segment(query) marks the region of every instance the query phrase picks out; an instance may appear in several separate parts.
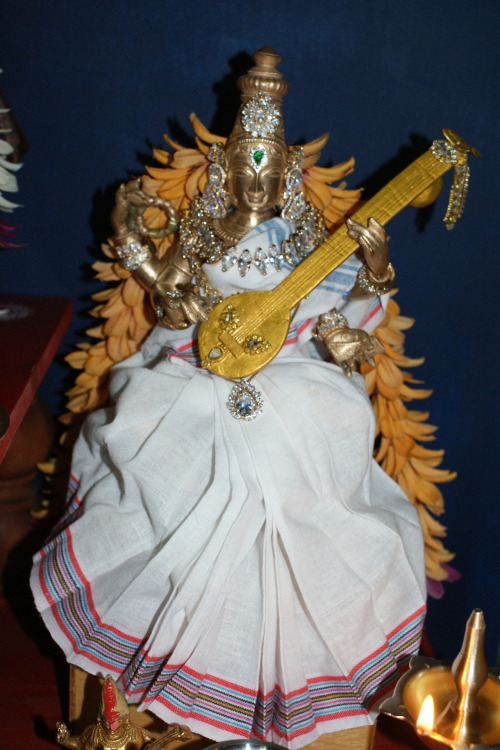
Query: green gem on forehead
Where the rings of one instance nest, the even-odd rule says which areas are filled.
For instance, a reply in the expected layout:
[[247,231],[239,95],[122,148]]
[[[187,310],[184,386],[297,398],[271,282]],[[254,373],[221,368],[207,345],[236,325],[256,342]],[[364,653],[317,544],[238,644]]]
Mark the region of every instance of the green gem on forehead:
[[261,163],[264,157],[264,152],[261,150],[255,150],[252,155],[255,162],[258,167]]

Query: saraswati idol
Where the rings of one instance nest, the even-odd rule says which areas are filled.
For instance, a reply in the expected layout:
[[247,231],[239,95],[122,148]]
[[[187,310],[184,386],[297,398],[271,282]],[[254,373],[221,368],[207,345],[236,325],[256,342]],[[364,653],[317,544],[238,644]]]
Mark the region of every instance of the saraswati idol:
[[[112,218],[115,234],[110,246],[117,260],[148,294],[158,322],[138,351],[112,368],[111,404],[87,417],[74,451],[70,497],[66,513],[52,539],[36,557],[32,583],[39,611],[70,662],[91,673],[113,675],[130,702],[212,739],[255,738],[298,748],[326,733],[373,725],[376,701],[418,646],[425,609],[425,586],[422,529],[415,509],[398,485],[373,461],[374,415],[358,366],[375,358],[382,349],[372,330],[382,320],[395,274],[383,225],[455,165],[454,202],[448,221],[460,213],[466,182],[466,146],[451,131],[330,236],[321,212],[304,197],[302,179],[320,148],[287,146],[281,106],[288,87],[277,67],[280,57],[268,47],[255,54],[255,66],[240,78],[241,106],[229,139],[210,144],[206,184],[178,220],[167,195],[154,194],[154,181],[135,180],[119,189]],[[151,208],[169,216],[165,232],[177,232],[167,254],[156,254],[157,230],[144,220]],[[345,211],[359,199],[358,191],[339,191]]]

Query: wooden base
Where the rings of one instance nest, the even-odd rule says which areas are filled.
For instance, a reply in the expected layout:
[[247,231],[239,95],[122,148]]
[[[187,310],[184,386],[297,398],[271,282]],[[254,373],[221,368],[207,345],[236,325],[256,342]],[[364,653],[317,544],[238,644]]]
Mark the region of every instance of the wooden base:
[[[72,731],[78,733],[91,723],[95,722],[99,709],[101,690],[101,683],[99,678],[92,676],[77,667],[70,666],[70,685],[69,718]],[[375,725],[327,733],[305,746],[303,750],[372,750],[375,731]],[[156,735],[166,730],[166,724],[149,712],[139,712],[133,704],[130,708],[130,718],[132,722],[151,731]],[[182,742],[176,741],[169,746],[172,750],[183,747],[187,750],[202,750],[213,743],[214,741],[194,733],[192,740]]]

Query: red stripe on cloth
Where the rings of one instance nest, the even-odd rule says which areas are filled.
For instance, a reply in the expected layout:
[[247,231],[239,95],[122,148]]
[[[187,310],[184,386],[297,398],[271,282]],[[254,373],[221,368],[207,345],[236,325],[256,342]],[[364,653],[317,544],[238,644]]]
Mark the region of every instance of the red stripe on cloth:
[[102,627],[119,636],[134,643],[138,644],[142,643],[142,639],[137,638],[123,632],[111,625],[103,623],[99,616],[94,604],[91,589],[90,583],[86,578],[79,564],[74,551],[71,533],[69,528],[65,531],[67,532],[68,550],[68,555],[75,569],[79,578],[84,584],[85,591],[88,592],[88,607],[91,614],[94,618],[99,627]]
[[[368,715],[368,711],[361,709],[357,710],[348,710],[317,717],[309,724],[290,733],[285,733],[278,728],[273,722],[269,728],[283,739],[292,740],[304,735],[310,733],[313,728],[329,720],[335,720],[353,716],[364,715]],[[259,739],[266,740],[264,736],[259,734]]]
[[234,734],[238,734],[245,738],[249,738],[249,732],[242,728],[211,717],[201,713],[189,711],[184,711],[177,706],[166,699],[160,694],[157,698],[157,700],[174,713],[183,718],[190,718],[199,720],[204,724],[228,731]]
[[[83,656],[106,669],[109,669],[109,663],[101,660],[97,657],[79,648],[74,638],[61,617],[57,608],[57,604],[48,590],[43,580],[40,567],[40,571],[39,578],[41,587],[46,598],[49,603],[55,620],[61,631],[72,645],[74,652]],[[44,553],[43,549],[40,553]]]
[[370,322],[374,316],[382,310],[383,310],[382,305],[379,298],[377,305],[373,308],[369,312],[365,318],[361,322],[359,327],[361,328]]
[[299,336],[308,325],[310,325],[312,319],[307,319],[297,328],[294,336],[286,339],[283,345],[283,347],[297,342]]
[[394,635],[404,627],[411,622],[419,617],[426,612],[426,605],[424,604],[417,610],[413,614],[409,616],[401,623],[388,634],[388,639]]
[[[94,604],[90,585],[79,564],[73,548],[72,538],[70,529],[68,527],[62,534],[67,539],[67,548],[68,556],[77,574],[79,580],[83,585],[86,595],[87,607],[97,626],[115,634],[122,638],[138,645],[142,642],[142,639],[137,638],[123,632],[111,625],[103,622],[100,617]],[[39,582],[43,593],[59,625],[68,638],[78,653],[86,654],[86,652],[79,650],[74,639],[67,629],[60,617],[57,611],[57,602],[53,597],[46,584],[43,574],[43,565],[39,566]],[[44,548],[40,552],[41,559],[44,560],[48,556]],[[89,658],[94,659],[90,655]]]

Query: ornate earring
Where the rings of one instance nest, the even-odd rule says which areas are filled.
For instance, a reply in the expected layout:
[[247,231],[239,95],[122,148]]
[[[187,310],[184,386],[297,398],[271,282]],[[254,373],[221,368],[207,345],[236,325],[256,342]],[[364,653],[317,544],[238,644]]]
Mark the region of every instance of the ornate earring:
[[219,142],[212,145],[208,154],[208,158],[211,163],[208,169],[208,178],[201,197],[206,212],[213,218],[223,218],[227,210],[228,194],[226,184],[226,173],[224,169],[225,159],[225,154],[222,143]]
[[282,218],[292,221],[298,220],[304,213],[306,209],[306,203],[304,195],[302,191],[303,179],[301,166],[304,154],[302,147],[296,147],[289,153],[285,175],[285,189],[282,196],[283,206],[281,213]]

